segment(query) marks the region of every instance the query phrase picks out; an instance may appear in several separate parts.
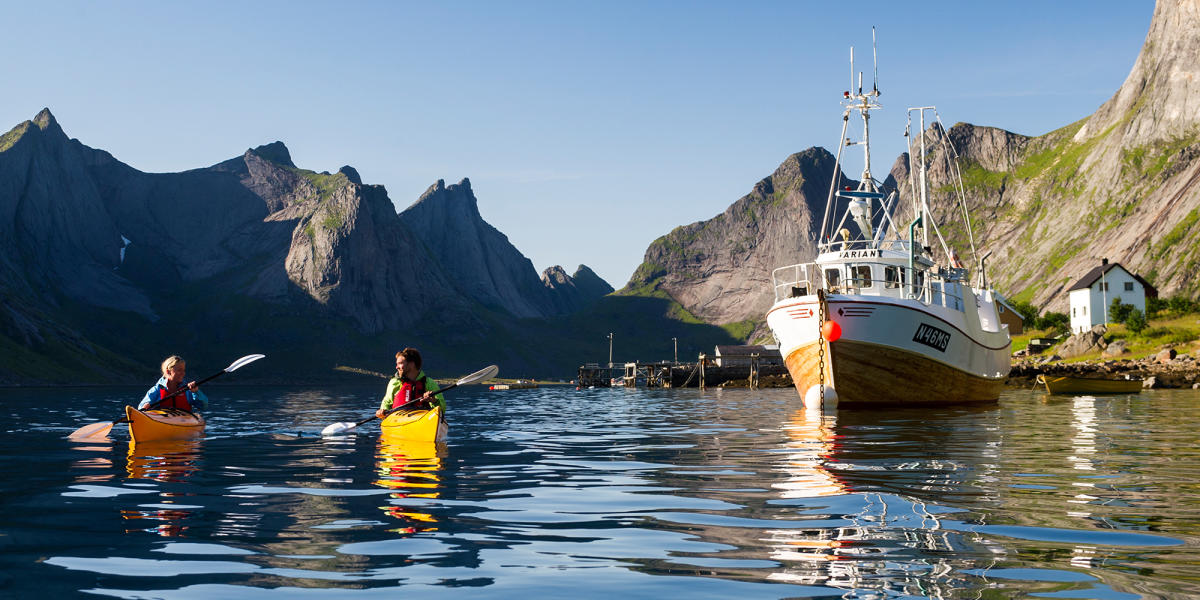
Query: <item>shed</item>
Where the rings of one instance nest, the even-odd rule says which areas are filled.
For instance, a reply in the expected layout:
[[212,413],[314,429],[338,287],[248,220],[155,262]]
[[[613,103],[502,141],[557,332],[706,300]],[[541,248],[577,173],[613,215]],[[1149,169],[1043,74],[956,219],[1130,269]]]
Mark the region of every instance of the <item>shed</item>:
[[751,363],[751,356],[757,353],[760,366],[777,365],[782,365],[783,361],[777,345],[719,345],[715,347],[714,360],[717,366],[727,367],[734,366],[749,367]]

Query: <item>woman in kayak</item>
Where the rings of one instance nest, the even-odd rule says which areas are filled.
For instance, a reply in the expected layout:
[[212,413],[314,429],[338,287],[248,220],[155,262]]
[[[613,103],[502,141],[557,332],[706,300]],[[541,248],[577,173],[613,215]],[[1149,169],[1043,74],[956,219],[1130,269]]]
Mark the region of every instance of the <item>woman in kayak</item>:
[[186,372],[186,363],[181,357],[173,355],[165,359],[161,365],[162,377],[147,393],[145,397],[138,406],[138,410],[146,410],[152,408],[173,408],[192,412],[196,410],[203,410],[207,405],[207,397],[198,387],[195,381],[189,382],[187,386],[187,391],[164,401],[162,399],[181,388]]
[[425,404],[435,404],[442,410],[441,414],[445,416],[445,405],[443,397],[435,392],[441,388],[435,380],[427,377],[421,369],[422,361],[420,353],[414,348],[410,347],[396,353],[396,376],[390,379],[379,409],[376,413],[376,417],[383,418],[388,410],[411,403],[410,408],[417,408],[416,401]]

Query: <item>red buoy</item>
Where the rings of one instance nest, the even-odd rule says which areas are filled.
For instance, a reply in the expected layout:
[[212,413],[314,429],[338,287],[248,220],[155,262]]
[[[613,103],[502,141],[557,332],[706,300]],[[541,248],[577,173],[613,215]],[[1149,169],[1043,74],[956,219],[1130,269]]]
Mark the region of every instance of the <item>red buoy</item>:
[[841,336],[841,327],[835,321],[826,321],[821,328],[822,335],[826,341],[831,342],[838,340]]

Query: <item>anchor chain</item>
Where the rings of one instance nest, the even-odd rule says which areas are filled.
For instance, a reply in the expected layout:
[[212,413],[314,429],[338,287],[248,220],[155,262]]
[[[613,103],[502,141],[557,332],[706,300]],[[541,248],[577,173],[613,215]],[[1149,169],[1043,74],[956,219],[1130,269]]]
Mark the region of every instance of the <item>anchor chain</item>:
[[824,370],[825,342],[823,329],[826,318],[826,308],[824,291],[818,288],[818,362],[819,384],[819,402],[823,403],[824,399],[825,375]]

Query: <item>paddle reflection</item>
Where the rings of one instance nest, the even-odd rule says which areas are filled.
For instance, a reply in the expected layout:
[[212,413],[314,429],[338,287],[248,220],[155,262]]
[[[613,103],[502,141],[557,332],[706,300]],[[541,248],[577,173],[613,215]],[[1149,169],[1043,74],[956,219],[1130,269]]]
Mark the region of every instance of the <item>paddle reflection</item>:
[[95,454],[71,462],[71,472],[78,473],[73,480],[77,483],[92,483],[112,480],[115,475],[113,468],[113,462],[110,457],[113,451],[113,443],[110,439],[104,438],[99,440],[88,440],[72,447],[76,450]]
[[420,502],[405,502],[410,499],[430,499],[439,497],[440,475],[442,468],[442,456],[445,446],[439,443],[392,439],[382,435],[377,446],[377,478],[374,484],[380,487],[396,490],[389,495],[389,506],[379,507],[388,515],[400,521],[402,526],[389,530],[397,533],[408,534],[437,530],[436,519],[433,515],[413,510],[414,505],[420,506]]
[[[180,483],[200,469],[203,439],[183,439],[136,443],[130,441],[127,456],[126,468],[129,479],[150,480],[166,483]],[[185,494],[166,490],[159,492],[160,502],[156,505],[142,505],[137,509],[122,509],[123,519],[134,521],[140,520],[161,521],[147,528],[126,529],[127,532],[146,531],[166,537],[182,536],[187,527],[184,522],[191,517],[192,511],[182,507],[176,508],[169,505],[178,504]]]

